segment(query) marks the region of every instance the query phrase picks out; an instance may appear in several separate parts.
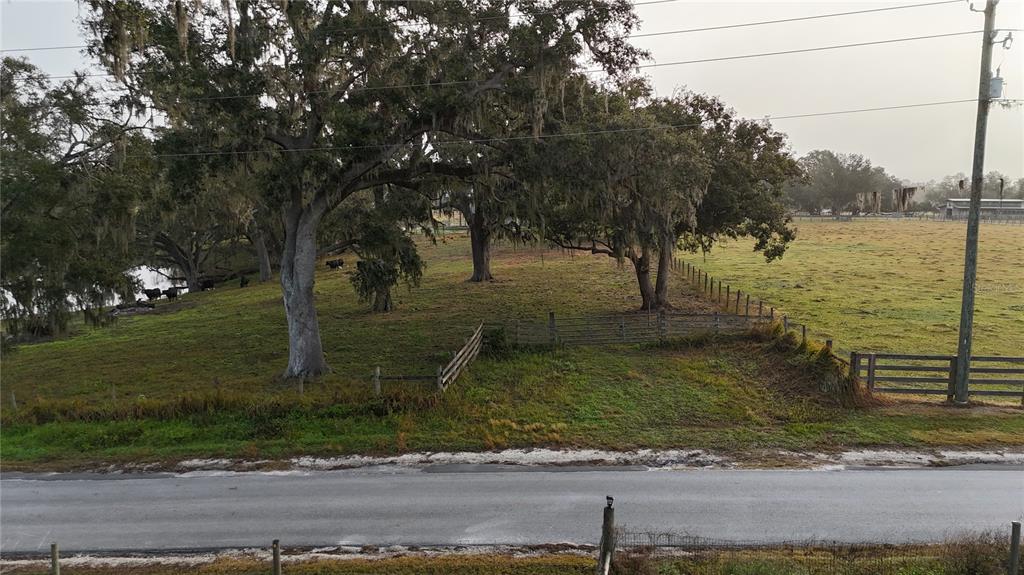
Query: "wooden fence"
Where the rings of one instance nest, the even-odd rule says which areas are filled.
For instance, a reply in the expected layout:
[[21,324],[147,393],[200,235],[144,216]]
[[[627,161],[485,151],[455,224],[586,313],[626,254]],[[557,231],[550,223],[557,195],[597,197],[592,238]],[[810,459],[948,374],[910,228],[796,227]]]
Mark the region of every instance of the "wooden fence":
[[447,387],[455,381],[462,372],[478,355],[482,347],[484,323],[481,323],[467,340],[463,347],[455,353],[451,361],[445,366],[438,366],[436,375],[381,375],[381,369],[378,365],[374,370],[373,383],[375,395],[381,395],[381,381],[434,381],[439,392],[445,391]]
[[[688,284],[729,314],[758,321],[779,322],[786,334],[793,330],[799,333],[802,345],[807,345],[808,337],[808,327],[805,323],[796,321],[785,314],[776,316],[776,308],[759,299],[752,299],[751,295],[724,283],[721,279],[712,277],[705,271],[687,261],[673,258],[672,268],[683,273]],[[829,350],[833,349],[833,340],[827,337],[823,343]],[[844,359],[837,357],[839,361],[845,363]]]
[[[903,394],[945,394],[949,400],[954,397],[955,376],[958,357],[946,355],[926,355],[852,352],[850,361],[851,371],[867,383],[867,388],[873,392]],[[1000,396],[1021,397],[1024,403],[1024,357],[974,356],[971,360],[968,394],[979,396]]]
[[537,346],[593,345],[620,343],[640,343],[664,341],[671,338],[710,333],[742,333],[757,323],[757,318],[718,313],[706,314],[691,314],[666,311],[656,311],[648,313],[628,313],[608,315],[564,317],[558,318],[554,312],[549,312],[547,321],[518,321],[502,325],[514,345]]

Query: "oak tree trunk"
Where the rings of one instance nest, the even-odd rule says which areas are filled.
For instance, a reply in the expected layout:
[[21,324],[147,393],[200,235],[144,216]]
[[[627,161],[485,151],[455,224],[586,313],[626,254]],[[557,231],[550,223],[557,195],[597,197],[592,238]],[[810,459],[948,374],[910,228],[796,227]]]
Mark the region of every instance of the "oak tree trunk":
[[666,236],[660,241],[657,275],[655,290],[655,307],[660,308],[672,307],[669,300],[669,283],[671,266],[673,254],[673,246],[674,242],[672,237]]
[[473,273],[469,281],[474,282],[490,281],[494,279],[490,270],[491,252],[491,231],[487,226],[483,216],[479,212],[468,215],[467,219],[470,235],[472,253]]
[[647,311],[656,308],[656,297],[655,290],[650,278],[650,255],[648,249],[644,248],[640,255],[635,255],[630,258],[634,266],[642,299],[641,311]]
[[259,268],[259,281],[264,282],[269,281],[272,277],[272,269],[269,251],[267,245],[265,236],[262,230],[258,229],[253,237],[253,243],[256,250]]
[[321,201],[305,207],[290,206],[284,215],[285,225],[285,244],[281,259],[281,271],[280,276],[289,335],[289,360],[284,376],[288,378],[310,379],[323,375],[329,370],[324,357],[314,296],[314,285],[317,253],[316,246],[316,229],[325,207]]

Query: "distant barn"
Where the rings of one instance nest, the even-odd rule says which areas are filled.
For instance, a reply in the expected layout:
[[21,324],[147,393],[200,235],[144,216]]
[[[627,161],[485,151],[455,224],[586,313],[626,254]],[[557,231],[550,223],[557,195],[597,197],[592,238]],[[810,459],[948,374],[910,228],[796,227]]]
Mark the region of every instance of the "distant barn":
[[[1024,199],[986,199],[981,200],[980,214],[982,219],[1024,219]],[[970,198],[947,198],[945,215],[947,219],[967,219],[970,203]]]

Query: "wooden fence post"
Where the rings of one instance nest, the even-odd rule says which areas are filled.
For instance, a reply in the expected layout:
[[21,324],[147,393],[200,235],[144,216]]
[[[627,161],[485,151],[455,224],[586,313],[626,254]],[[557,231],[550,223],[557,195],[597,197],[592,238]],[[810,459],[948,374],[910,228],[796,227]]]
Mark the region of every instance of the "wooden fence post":
[[608,575],[615,549],[615,532],[613,498],[610,496],[606,496],[607,504],[603,511],[602,533],[601,537],[598,562],[596,571],[598,575]]
[[726,296],[725,301],[726,311],[728,311],[728,308],[731,297],[731,285],[727,284],[726,289]]
[[826,350],[827,348],[830,352],[831,351],[833,346],[833,342],[831,339],[827,339],[825,343],[826,345]]
[[272,543],[272,575],[281,575],[281,566],[280,549],[279,540],[275,539]]
[[373,387],[375,396],[380,396],[381,392],[381,386],[380,375],[381,371],[380,366],[376,366],[374,371],[373,380]]
[[709,277],[708,275],[705,271],[704,284],[704,288],[703,290],[706,294],[709,290],[709,285],[708,287]]
[[715,332],[718,333],[720,329],[720,316],[718,311],[716,310],[714,313],[714,322]]
[[806,324],[801,324],[802,340],[802,345],[806,347],[807,343]]
[[18,407],[16,399],[15,393],[12,389],[11,394],[11,401],[12,409],[13,411],[17,411]]
[[758,300],[758,318],[761,318],[763,315],[763,301]]
[[868,387],[870,391],[873,391],[875,386],[876,380],[876,353],[871,353],[868,357]]
[[749,318],[750,314],[750,295],[746,293],[745,304],[745,312],[744,316]]
[[718,281],[718,287],[717,294],[716,303],[720,303],[721,302],[722,292],[722,283],[720,278]]
[[947,389],[947,401],[951,402],[954,400],[955,394],[956,375],[958,362],[958,357],[953,355],[950,359],[949,377],[949,381]]
[[770,307],[770,321],[774,322],[775,316],[775,309],[774,307]]
[[549,311],[548,325],[549,337],[549,343],[553,348],[556,344],[557,338],[556,325],[555,312]]
[[1009,559],[1008,570],[1008,575],[1018,575],[1021,556],[1021,521],[1011,521],[1011,535]]
[[445,388],[444,386],[443,371],[443,366],[439,365],[437,369],[437,374],[436,378],[437,388],[439,392],[443,392]]
[[51,565],[50,571],[51,575],[60,575],[59,553],[59,549],[58,544],[55,542],[50,545]]
[[788,334],[789,328],[788,320],[788,316],[784,314],[782,318],[783,322],[784,334]]
[[855,351],[850,353],[850,375],[852,379],[857,380],[859,379],[860,355]]
[[736,295],[735,310],[735,314],[739,316],[739,308],[740,304],[741,292],[740,290],[737,290]]

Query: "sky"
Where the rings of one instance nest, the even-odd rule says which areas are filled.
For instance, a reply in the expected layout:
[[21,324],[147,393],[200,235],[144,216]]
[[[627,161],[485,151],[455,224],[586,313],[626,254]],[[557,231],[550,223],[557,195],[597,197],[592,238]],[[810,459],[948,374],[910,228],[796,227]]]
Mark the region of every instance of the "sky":
[[[644,68],[659,95],[667,96],[682,88],[718,96],[742,116],[760,118],[977,98],[982,35],[969,35],[738,60]],[[895,176],[915,184],[971,169],[976,109],[974,102],[947,105],[772,121],[775,127],[788,135],[792,151],[799,156],[818,148],[863,155]],[[752,27],[638,38],[632,42],[650,52],[653,64],[976,30],[983,29],[984,14],[972,12],[966,2]],[[680,0],[636,6],[642,24],[640,34],[925,3],[929,0],[760,2],[699,2]],[[83,9],[76,0],[0,0],[0,49],[83,44],[76,19]],[[1024,106],[1006,109],[993,104],[989,118],[985,171],[996,170],[1012,178],[1024,177]],[[1024,98],[1024,31],[1020,31],[1010,51],[995,45],[992,58],[1005,81],[1003,98]],[[3,53],[7,55],[25,55],[49,74],[64,74],[89,66],[77,49]],[[995,27],[1024,29],[1024,0],[1000,0]]]

